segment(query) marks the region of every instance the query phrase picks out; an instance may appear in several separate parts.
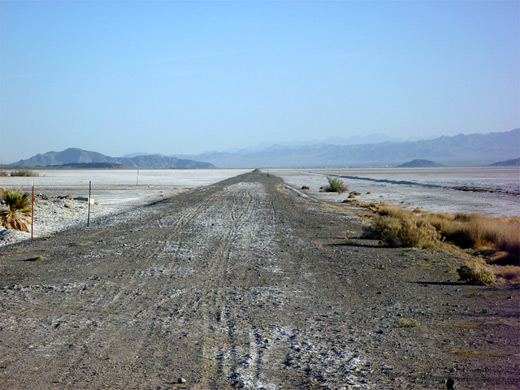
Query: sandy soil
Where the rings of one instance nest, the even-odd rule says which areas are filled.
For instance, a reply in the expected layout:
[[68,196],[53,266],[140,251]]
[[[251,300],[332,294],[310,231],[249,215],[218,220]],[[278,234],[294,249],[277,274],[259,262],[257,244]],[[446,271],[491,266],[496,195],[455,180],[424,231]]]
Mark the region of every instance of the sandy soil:
[[91,389],[114,388],[137,389],[224,389],[229,388],[266,389],[321,388],[330,389],[353,388],[361,389],[446,388],[445,379],[454,378],[459,389],[519,389],[520,348],[519,333],[520,290],[509,285],[490,288],[460,284],[454,270],[462,261],[446,252],[387,248],[359,238],[364,221],[344,208],[300,195],[273,176],[254,172],[101,220],[89,228],[75,228],[50,237],[0,248],[0,389]]

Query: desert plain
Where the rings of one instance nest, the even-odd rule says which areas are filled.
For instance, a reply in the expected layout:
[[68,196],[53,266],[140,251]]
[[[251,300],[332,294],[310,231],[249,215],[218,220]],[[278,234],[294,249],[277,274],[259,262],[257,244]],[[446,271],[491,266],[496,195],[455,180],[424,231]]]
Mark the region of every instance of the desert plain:
[[[84,224],[84,208],[80,207],[81,223],[0,248],[0,387],[12,389],[235,389],[405,389],[446,388],[448,380],[460,389],[514,389],[519,387],[520,351],[519,325],[520,291],[516,285],[504,283],[489,287],[460,283],[456,270],[465,256],[451,251],[385,247],[380,242],[361,237],[366,222],[357,209],[344,204],[338,194],[321,193],[317,184],[326,183],[326,174],[312,173],[302,179],[311,187],[309,192],[301,190],[302,175],[271,171],[242,171],[207,182],[191,179],[160,184],[135,176],[127,182],[99,184],[94,194],[99,210],[117,205],[112,211],[98,214],[88,228]],[[75,189],[69,182],[55,188],[62,195]],[[41,193],[50,199],[58,195],[49,189]]]

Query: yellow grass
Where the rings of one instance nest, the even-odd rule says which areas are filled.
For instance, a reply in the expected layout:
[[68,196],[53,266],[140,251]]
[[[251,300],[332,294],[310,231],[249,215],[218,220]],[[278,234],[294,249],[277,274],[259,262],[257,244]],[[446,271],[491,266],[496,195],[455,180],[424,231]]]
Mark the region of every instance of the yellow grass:
[[372,225],[367,231],[369,236],[380,239],[390,245],[430,248],[439,247],[445,242],[450,243],[464,249],[487,250],[502,251],[508,258],[507,263],[519,265],[520,243],[520,224],[517,217],[511,218],[497,218],[475,214],[426,213],[426,212],[417,213],[394,206],[383,205],[376,208],[378,215],[374,217]]

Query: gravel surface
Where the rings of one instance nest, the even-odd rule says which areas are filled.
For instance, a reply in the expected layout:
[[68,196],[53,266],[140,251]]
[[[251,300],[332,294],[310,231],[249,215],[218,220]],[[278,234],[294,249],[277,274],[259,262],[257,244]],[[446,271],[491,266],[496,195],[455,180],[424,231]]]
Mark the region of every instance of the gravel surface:
[[447,252],[382,247],[378,242],[359,239],[364,220],[342,207],[309,198],[270,175],[254,172],[119,214],[97,219],[89,228],[77,227],[52,236],[7,246],[0,249],[0,389],[90,389],[113,388],[138,389],[295,389],[312,388],[335,389],[403,389],[446,388],[446,379],[454,379],[458,389],[513,389],[519,387],[519,323],[520,290],[508,285],[489,288],[459,284],[455,270],[462,260]]

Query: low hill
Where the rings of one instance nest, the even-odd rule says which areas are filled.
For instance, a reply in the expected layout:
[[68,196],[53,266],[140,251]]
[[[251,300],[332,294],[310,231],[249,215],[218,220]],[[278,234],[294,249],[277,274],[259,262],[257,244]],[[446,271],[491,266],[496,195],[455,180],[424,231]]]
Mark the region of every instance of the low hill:
[[438,167],[442,167],[442,165],[434,162],[430,160],[418,159],[414,159],[414,160],[407,162],[397,166],[397,168],[421,168]]
[[13,166],[24,167],[73,167],[74,164],[80,164],[79,168],[89,167],[93,169],[92,165],[86,166],[82,164],[109,164],[106,166],[98,166],[102,168],[112,164],[119,168],[123,167],[149,169],[161,168],[165,169],[174,168],[190,169],[197,168],[215,168],[214,164],[187,159],[181,159],[174,157],[170,157],[159,155],[141,155],[133,157],[111,157],[96,152],[88,151],[76,148],[70,148],[60,152],[50,152],[43,154],[38,154],[28,159],[18,161],[12,164]]
[[520,158],[515,158],[517,159],[512,159],[504,161],[500,161],[490,165],[493,166],[520,166]]

